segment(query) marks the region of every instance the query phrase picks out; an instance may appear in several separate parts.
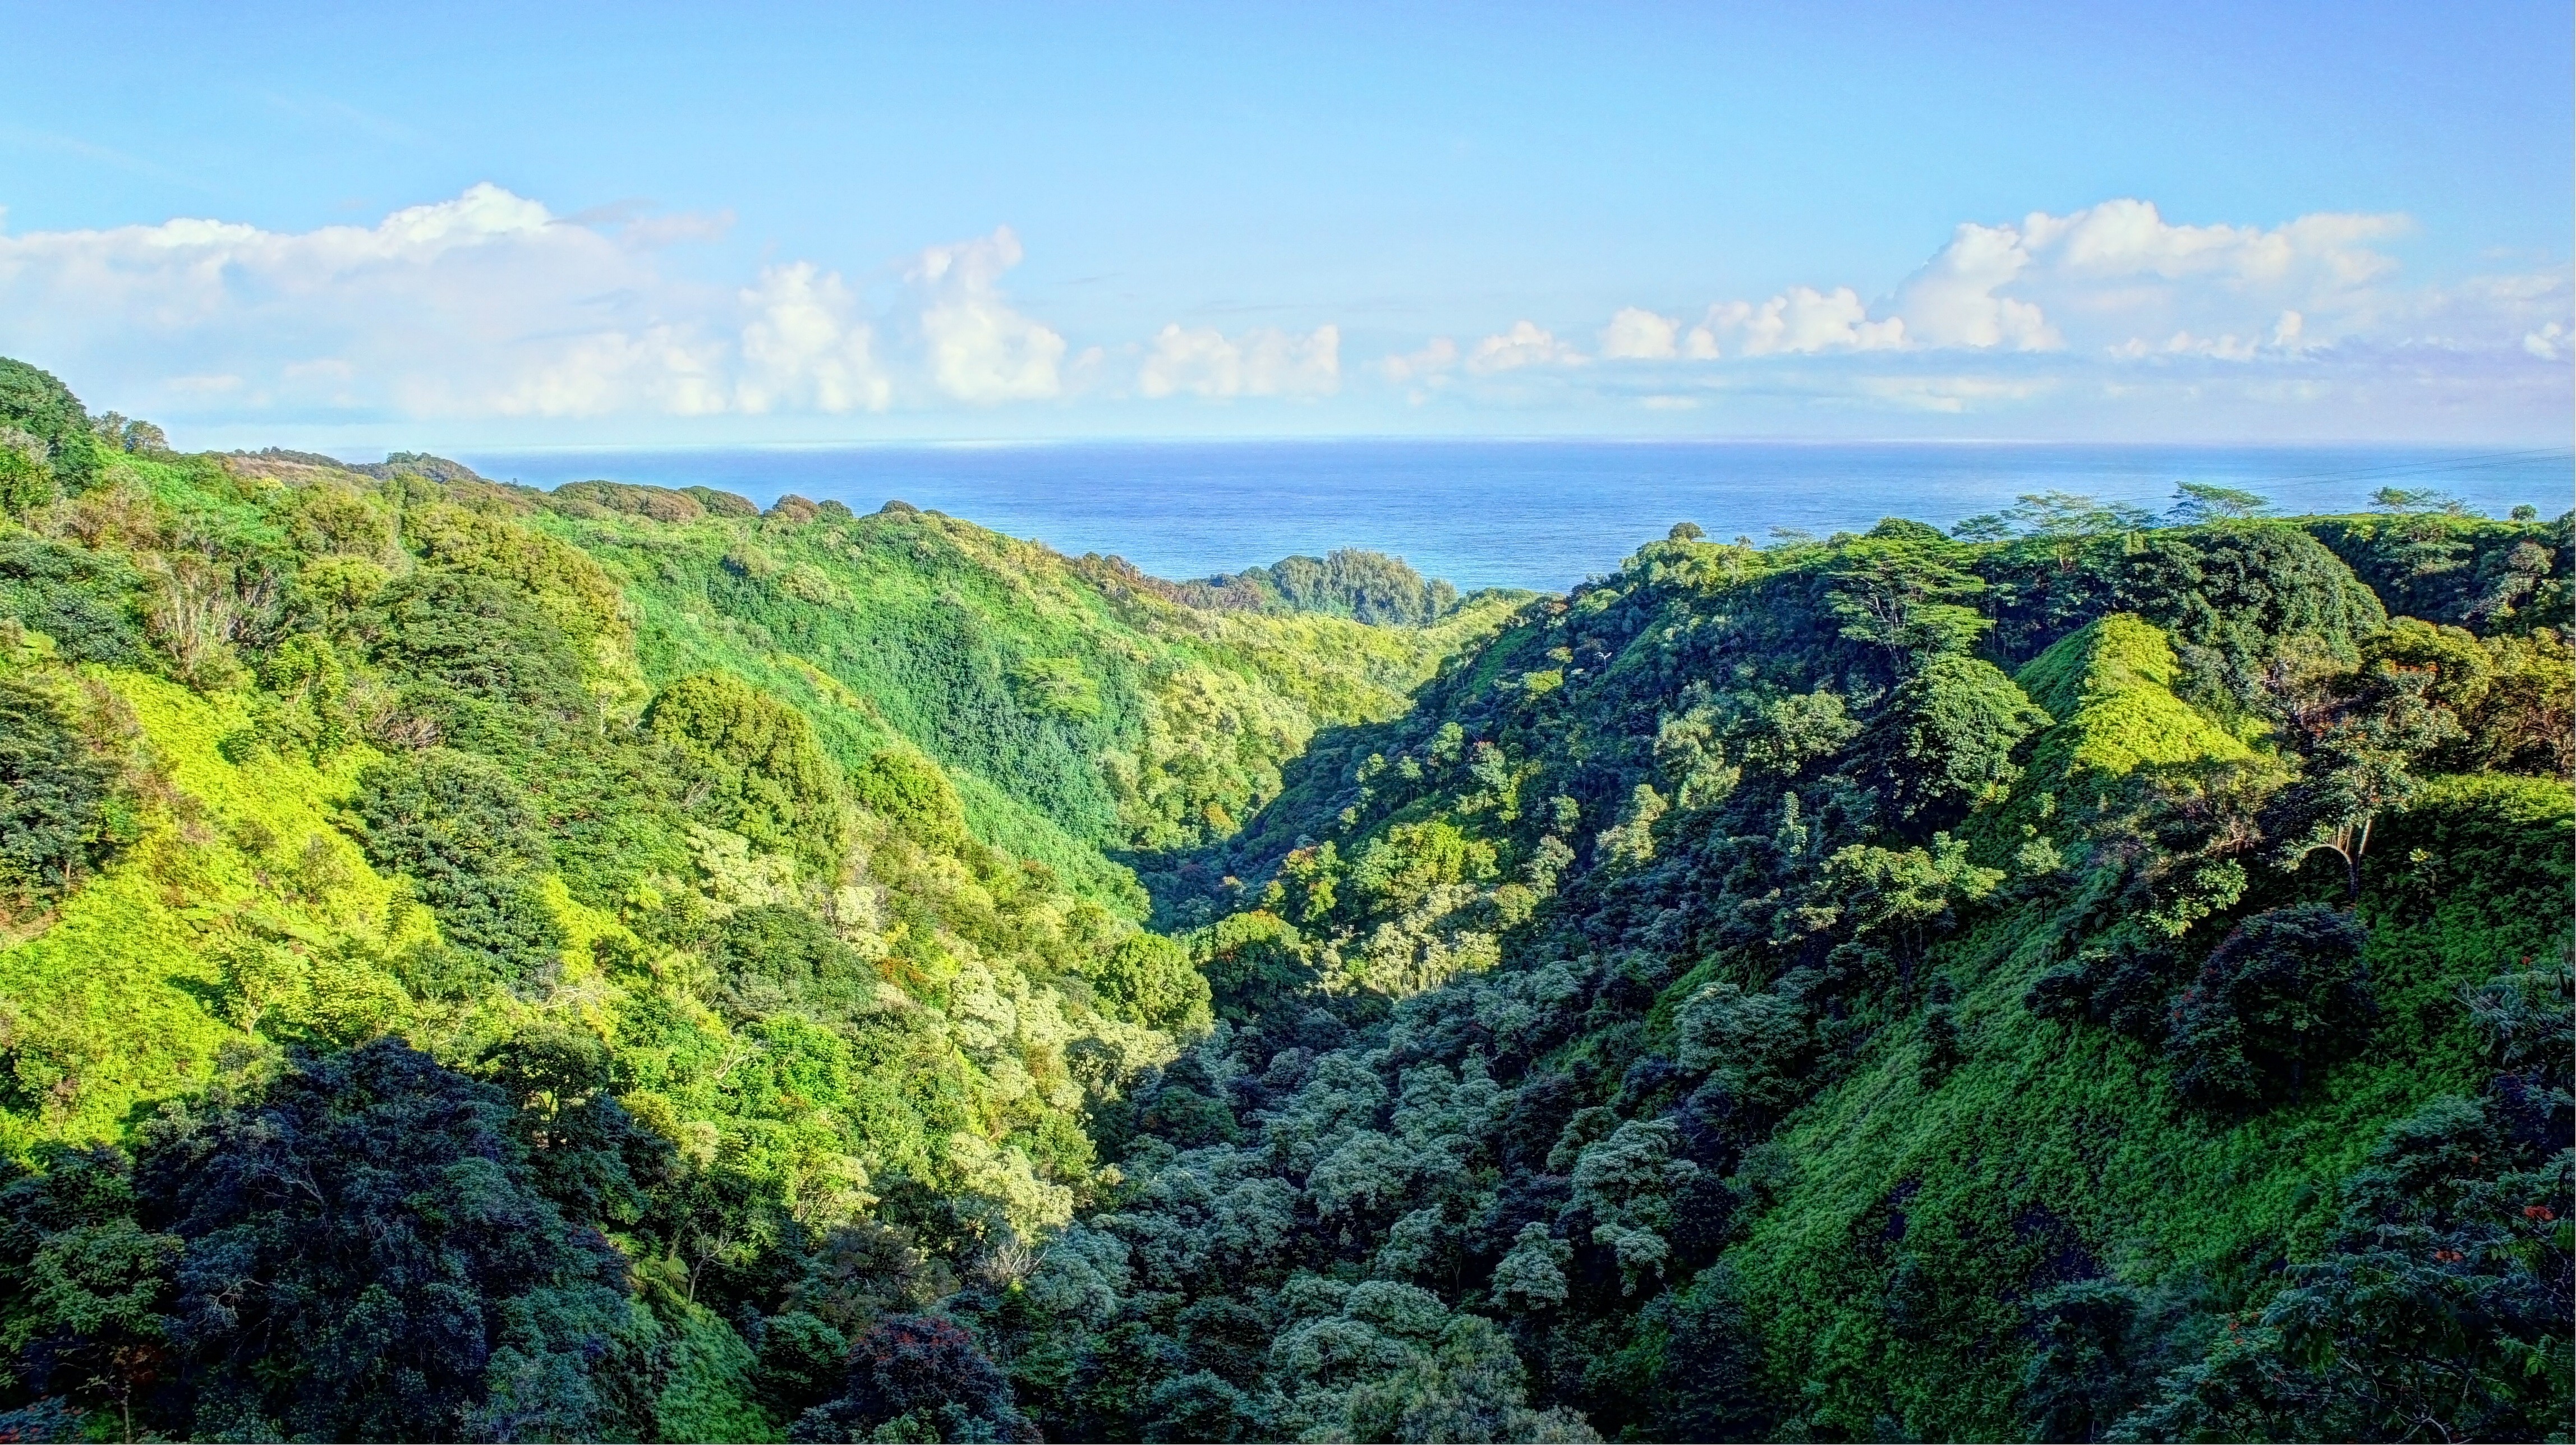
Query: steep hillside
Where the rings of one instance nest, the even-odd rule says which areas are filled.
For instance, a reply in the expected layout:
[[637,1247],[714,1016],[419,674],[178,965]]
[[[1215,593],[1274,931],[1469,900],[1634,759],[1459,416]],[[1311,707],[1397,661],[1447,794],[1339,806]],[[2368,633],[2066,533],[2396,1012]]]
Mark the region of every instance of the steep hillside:
[[[33,1410],[136,1409],[159,1430],[278,1429],[353,1439],[487,1433],[767,1439],[812,1402],[763,1391],[757,1321],[798,1299],[801,1348],[819,1349],[1039,1242],[1102,1184],[1083,1114],[1207,1021],[1206,988],[1177,946],[1137,926],[1147,898],[1124,859],[1222,835],[1278,788],[1278,768],[1317,729],[1391,717],[1441,654],[1511,606],[1474,600],[1432,631],[1377,628],[1317,614],[1202,611],[1113,559],[1070,559],[897,504],[868,519],[790,501],[763,517],[736,497],[587,484],[553,496],[493,485],[431,457],[352,470],[315,455],[178,456],[98,430],[48,376],[7,362],[9,519],[0,525],[1,1149],[32,1170],[6,1186],[8,1392]],[[343,1228],[444,1240],[365,1343],[315,1334],[389,1279],[377,1251],[297,1261],[300,1233]],[[319,1130],[324,1117],[417,1133],[422,1110],[477,1123],[408,1166],[430,1172],[390,1197],[364,1182],[384,1144]],[[192,1316],[197,1265],[220,1235],[281,1302],[254,1321]],[[288,1226],[254,1180],[275,1167],[321,1184],[322,1214]],[[505,1196],[434,1204],[457,1157],[485,1158]],[[476,1245],[453,1231],[483,1208],[560,1221]],[[352,1375],[354,1352],[432,1359],[426,1383]],[[865,1258],[875,1282],[835,1304],[815,1280]],[[321,1111],[282,1159],[273,1140],[292,1096]],[[211,1168],[245,1183],[214,1215],[192,1214]]]
[[1357,552],[1175,584],[890,502],[879,512],[590,481],[539,494],[415,453],[358,468],[306,453],[181,457],[18,362],[0,364],[0,1438],[1242,1440],[2565,1438],[2576,1315],[2576,992],[2571,992],[2576,676],[2565,640],[2572,522],[2478,520],[2402,495],[2387,516],[2183,524],[2049,495],[1945,534],[1913,521],[1762,550],[1675,532],[1566,597],[1453,594]]
[[[1280,799],[1221,851],[1234,911],[1193,938],[1231,1023],[1105,1116],[1101,1142],[1132,1179],[1030,1283],[1041,1310],[996,1319],[1039,1414],[1097,1436],[1493,1439],[1588,1425],[1644,1438],[2404,1438],[2431,1428],[2491,1439],[2564,1430],[2569,1362],[2569,654],[2526,610],[2494,612],[2489,634],[2395,622],[2329,547],[2366,523],[2042,534],[1972,547],[1913,524],[1762,553],[1676,535],[1447,668],[1407,719],[1320,738]],[[2565,521],[2482,528],[2483,546],[2564,576]],[[1248,1356],[1207,1333],[1220,1318],[1282,1342]]]

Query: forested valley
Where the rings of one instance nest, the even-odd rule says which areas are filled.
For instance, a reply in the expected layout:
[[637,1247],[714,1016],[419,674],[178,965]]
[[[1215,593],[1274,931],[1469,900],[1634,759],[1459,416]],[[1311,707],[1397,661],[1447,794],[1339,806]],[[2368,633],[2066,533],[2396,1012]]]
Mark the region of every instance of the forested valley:
[[363,465],[295,451],[178,455],[151,424],[93,413],[44,371],[0,363],[0,1440],[2566,1440],[2576,1333],[2576,670],[2568,645],[2576,523],[2389,487],[2353,516],[2279,517],[2259,495],[2185,482],[2163,516],[2052,492],[1956,525],[1719,542],[1687,522],[1566,595],[1457,591],[1356,549],[1177,583],[923,511],[589,481],[538,492],[414,452]]

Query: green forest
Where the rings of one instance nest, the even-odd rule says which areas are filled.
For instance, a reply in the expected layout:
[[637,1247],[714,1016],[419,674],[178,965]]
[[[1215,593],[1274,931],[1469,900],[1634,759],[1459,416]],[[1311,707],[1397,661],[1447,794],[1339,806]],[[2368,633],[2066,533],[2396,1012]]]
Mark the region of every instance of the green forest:
[[2164,514],[2053,492],[1959,524],[1719,542],[1687,522],[1565,595],[1458,590],[1362,549],[1175,582],[916,509],[588,481],[540,492],[419,452],[361,465],[290,451],[178,454],[158,427],[89,409],[44,370],[0,359],[0,1440],[1339,1441],[1828,1440],[2568,1440],[2576,1397],[2576,797],[2575,522],[2392,486],[2350,516],[2281,516],[2261,495],[2185,481]]

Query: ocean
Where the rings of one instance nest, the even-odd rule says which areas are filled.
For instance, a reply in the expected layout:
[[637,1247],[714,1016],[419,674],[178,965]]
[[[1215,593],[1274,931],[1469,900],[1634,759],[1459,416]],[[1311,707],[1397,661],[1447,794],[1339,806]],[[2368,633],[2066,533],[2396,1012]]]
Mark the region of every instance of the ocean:
[[1687,519],[1717,538],[1767,539],[1775,526],[1826,535],[1897,515],[1940,525],[2009,505],[2018,494],[2057,490],[2162,509],[2181,479],[2255,490],[2290,512],[2357,512],[2381,486],[2443,490],[2494,516],[2526,502],[2551,518],[2570,508],[2576,461],[2566,449],[2488,450],[2374,446],[2170,447],[2045,444],[1807,444],[1708,442],[1344,440],[1340,441],[517,451],[461,455],[482,474],[548,487],[591,477],[667,486],[706,484],[767,504],[786,493],[840,501],[863,513],[896,498],[1073,553],[1116,553],[1155,575],[1187,579],[1350,545],[1392,553],[1467,590],[1494,585],[1556,591],[1613,568],[1639,545]]

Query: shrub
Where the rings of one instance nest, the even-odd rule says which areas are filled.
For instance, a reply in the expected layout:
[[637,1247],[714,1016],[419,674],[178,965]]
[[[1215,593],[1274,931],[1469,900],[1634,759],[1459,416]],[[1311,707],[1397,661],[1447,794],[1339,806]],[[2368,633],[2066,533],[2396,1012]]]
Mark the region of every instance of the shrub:
[[112,853],[111,787],[116,769],[92,755],[79,734],[62,719],[48,696],[17,682],[0,679],[0,904],[23,905],[64,892]]
[[709,806],[716,821],[770,850],[793,853],[813,870],[828,877],[836,873],[849,841],[839,769],[823,750],[804,714],[728,672],[683,677],[661,690],[645,719],[651,733],[680,745],[716,785]]
[[2222,942],[2204,965],[2195,984],[2174,999],[2168,1052],[2176,1067],[2175,1082],[2186,1095],[2210,1103],[2251,1103],[2299,1090],[2306,1070],[2348,1057],[2365,1042],[2377,1011],[2361,957],[2366,932],[2356,920],[2323,904],[2302,904],[2253,916]]
[[844,1394],[804,1412],[790,1428],[791,1441],[865,1441],[873,1438],[1036,1441],[1041,1437],[1015,1407],[1009,1381],[957,1324],[933,1317],[906,1314],[887,1317],[861,1335],[851,1348]]
[[1186,947],[1164,936],[1140,932],[1126,937],[1093,964],[1087,975],[1100,999],[1118,1016],[1150,1027],[1184,1033],[1203,1031],[1209,1024],[1211,995],[1208,981],[1192,963]]

